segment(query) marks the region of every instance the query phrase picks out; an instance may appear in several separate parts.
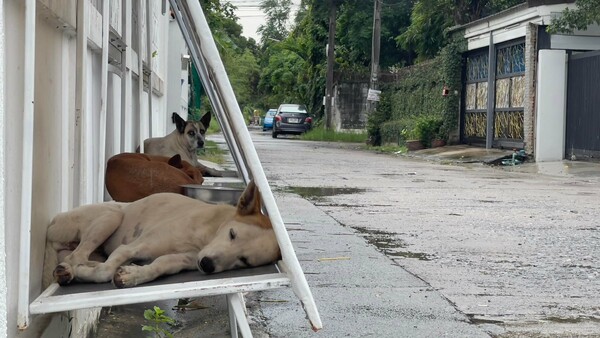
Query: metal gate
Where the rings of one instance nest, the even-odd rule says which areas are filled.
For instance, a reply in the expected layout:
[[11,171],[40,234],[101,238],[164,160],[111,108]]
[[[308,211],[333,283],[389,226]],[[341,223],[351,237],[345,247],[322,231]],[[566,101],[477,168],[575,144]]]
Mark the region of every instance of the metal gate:
[[484,145],[489,148],[522,148],[524,144],[524,110],[525,88],[525,43],[522,38],[507,42],[488,46],[488,48],[472,52],[466,57],[466,64],[464,92],[463,114],[461,130],[462,134],[462,141],[469,144]]
[[588,160],[600,160],[600,51],[589,52],[571,55],[568,62],[566,133],[565,155],[567,159]]

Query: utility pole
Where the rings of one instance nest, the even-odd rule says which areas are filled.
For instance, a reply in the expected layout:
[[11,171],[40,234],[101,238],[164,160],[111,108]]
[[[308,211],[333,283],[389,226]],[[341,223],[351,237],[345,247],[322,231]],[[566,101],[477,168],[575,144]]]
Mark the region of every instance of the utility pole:
[[369,102],[369,107],[368,111],[369,115],[374,111],[379,100],[378,92],[372,92],[378,90],[379,59],[380,57],[380,44],[381,22],[381,4],[383,0],[375,0],[374,3],[373,31],[372,36],[372,45],[371,68],[371,72],[369,88],[369,94],[367,99]]
[[327,51],[327,65],[326,86],[325,109],[325,125],[326,129],[331,129],[332,127],[333,81],[333,74],[335,58],[334,54],[336,23],[336,0],[330,0],[329,31]]

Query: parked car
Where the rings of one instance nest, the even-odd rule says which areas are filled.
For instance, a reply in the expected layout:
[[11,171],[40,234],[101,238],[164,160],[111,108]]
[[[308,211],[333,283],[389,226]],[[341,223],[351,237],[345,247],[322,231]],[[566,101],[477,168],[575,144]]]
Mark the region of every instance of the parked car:
[[309,114],[304,105],[294,104],[281,104],[277,110],[274,120],[272,133],[272,137],[276,139],[279,134],[301,134],[311,129],[312,125],[312,119]]
[[267,111],[263,120],[263,126],[262,130],[264,131],[269,130],[273,128],[273,123],[274,117],[277,111],[277,109],[273,109],[270,109]]

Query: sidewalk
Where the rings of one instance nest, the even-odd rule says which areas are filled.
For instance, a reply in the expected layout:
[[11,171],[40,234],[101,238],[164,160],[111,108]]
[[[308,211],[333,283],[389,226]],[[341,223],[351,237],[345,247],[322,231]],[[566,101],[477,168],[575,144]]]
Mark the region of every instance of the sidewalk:
[[513,151],[511,150],[493,149],[488,149],[481,147],[476,147],[465,145],[454,145],[450,146],[447,146],[420,150],[407,153],[403,156],[420,158],[431,161],[463,163],[489,163],[504,157],[512,155]]
[[[403,156],[422,159],[428,161],[450,164],[467,164],[474,163],[487,164],[498,163],[500,159],[512,156],[513,150],[489,149],[464,145],[454,145],[444,147],[425,149],[403,154]],[[600,162],[580,161],[573,161],[567,160],[547,162],[535,162],[532,158],[524,163],[512,166],[508,166],[496,165],[500,169],[515,172],[586,179],[600,180]]]

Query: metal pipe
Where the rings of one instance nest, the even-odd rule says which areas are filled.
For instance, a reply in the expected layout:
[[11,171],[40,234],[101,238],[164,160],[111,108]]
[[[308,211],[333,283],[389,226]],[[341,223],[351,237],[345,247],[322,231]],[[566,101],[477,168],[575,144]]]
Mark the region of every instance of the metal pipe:
[[230,119],[232,128],[235,132],[234,136],[247,161],[252,177],[260,191],[267,212],[272,222],[274,231],[279,244],[283,259],[291,276],[293,289],[303,306],[314,331],[322,329],[322,324],[311,292],[295,253],[275,200],[255,149],[235,96],[214,41],[213,37],[199,2],[194,0],[185,2],[193,20],[195,31],[199,40],[199,47],[210,72],[210,78],[214,83],[222,101],[225,115]]
[[[132,2],[128,0],[123,0],[122,5],[123,12],[122,15],[122,37],[124,45],[121,58],[122,62],[121,67],[122,71],[121,86],[121,112],[123,124],[123,128],[121,148],[116,151],[126,152],[130,152],[134,150],[133,143],[133,126],[131,109],[132,99],[132,70],[131,72],[132,60],[131,54],[132,48],[132,24],[131,20],[132,6]],[[140,149],[143,149],[143,145],[140,145]]]
[[198,51],[192,46],[200,44],[195,37],[189,33],[195,31],[191,26],[190,19],[187,14],[183,13],[179,10],[179,5],[173,0],[171,3],[172,7],[176,9],[175,13],[178,23],[191,54],[192,58],[207,94],[215,111],[215,117],[218,121],[233,157],[237,169],[242,175],[245,182],[249,182],[249,176],[246,161],[238,146],[229,122],[224,113],[224,109],[220,100],[216,93],[216,89],[208,76],[209,72],[206,66],[206,61],[201,59]]
[[25,8],[24,67],[24,101],[22,143],[22,168],[20,234],[18,294],[18,308],[17,325],[20,330],[26,329],[29,323],[30,266],[31,244],[31,225],[33,166],[34,124],[35,50],[36,8],[36,0],[26,0]]
[[139,145],[140,153],[144,153],[144,141],[147,137],[147,117],[146,113],[142,108],[143,86],[143,81],[144,77],[143,68],[142,33],[142,21],[144,18],[142,15],[142,0],[137,0],[137,19],[138,31],[137,29],[138,37],[137,49],[138,63],[138,89],[137,93],[138,97],[139,126],[139,137],[138,141]]
[[152,32],[153,26],[151,21],[152,17],[152,4],[151,0],[147,0],[146,3],[146,51],[147,55],[148,75],[148,120],[145,122],[148,123],[148,137],[152,137],[153,133],[153,123],[152,119],[153,113],[153,109],[152,105],[153,99],[152,95],[153,85],[153,78],[152,45]]
[[97,183],[97,202],[104,201],[104,177],[103,173],[105,168],[106,148],[107,113],[107,103],[108,71],[109,27],[109,8],[110,0],[103,0],[102,13],[102,41],[101,45],[102,51],[101,62],[101,92],[99,138],[98,170]]
[[69,105],[69,74],[68,70],[70,66],[71,62],[69,50],[69,37],[63,35],[61,39],[62,54],[61,89],[61,167],[61,200],[60,211],[66,211],[73,207],[73,174],[74,170],[73,166],[74,156],[73,152],[74,146],[71,141],[74,136],[74,125],[71,111]]
[[91,171],[93,163],[90,163],[93,153],[89,148],[92,146],[90,137],[94,134],[88,130],[91,126],[88,108],[88,93],[87,72],[88,52],[87,48],[88,42],[88,34],[89,0],[78,0],[77,7],[76,70],[76,100],[75,104],[76,110],[76,122],[75,139],[80,141],[76,143],[76,153],[79,165],[78,176],[74,178],[74,182],[79,182],[78,197],[78,205],[91,203],[93,199],[93,192],[91,179],[92,179]]
[[[5,178],[6,169],[5,165],[6,147],[5,139],[6,113],[6,96],[3,94],[0,98],[0,221],[0,233],[6,234],[6,199]],[[6,77],[5,72],[5,53],[6,49],[5,40],[4,6],[0,6],[0,92],[4,94]],[[5,276],[0,279],[0,293],[7,296],[8,292],[7,284],[8,280]],[[6,323],[0,329],[0,337],[8,337]],[[6,240],[0,241],[0,252],[6,253]],[[7,260],[5,253],[0,258],[0,262],[5,268]],[[7,308],[3,307],[0,311],[2,314],[2,318],[7,318]]]

